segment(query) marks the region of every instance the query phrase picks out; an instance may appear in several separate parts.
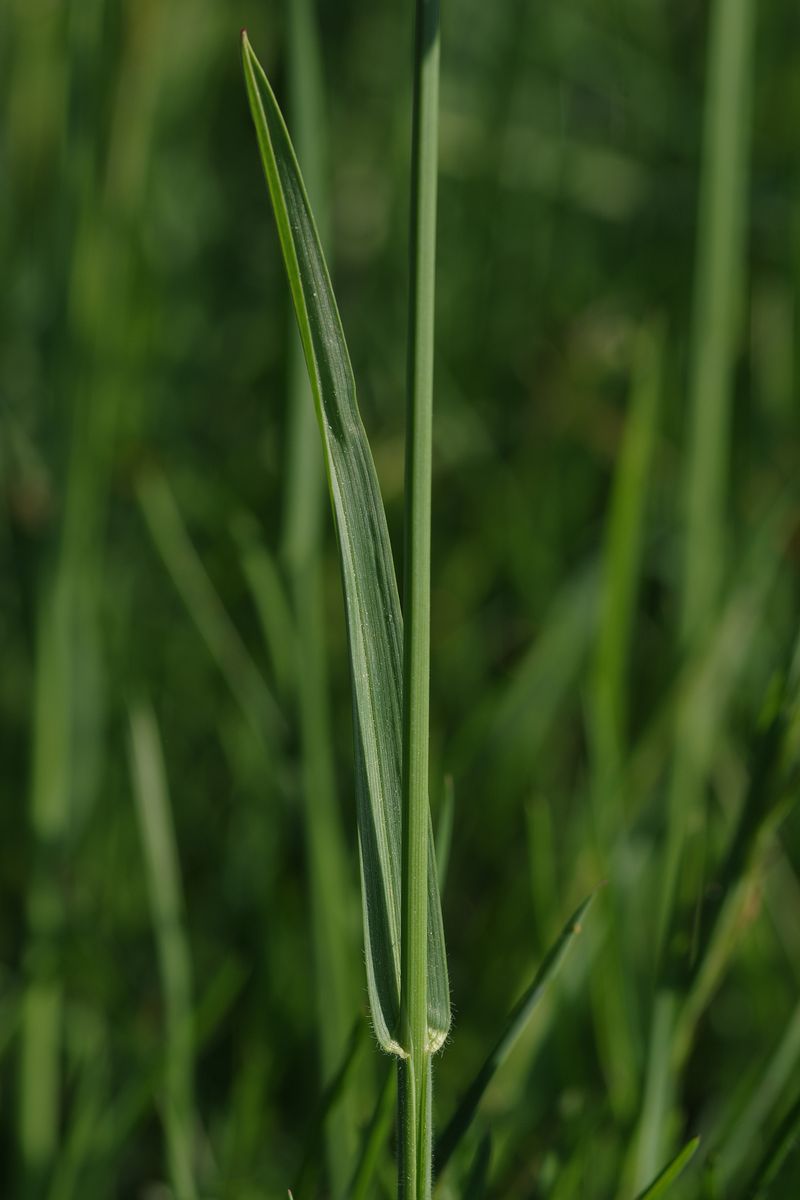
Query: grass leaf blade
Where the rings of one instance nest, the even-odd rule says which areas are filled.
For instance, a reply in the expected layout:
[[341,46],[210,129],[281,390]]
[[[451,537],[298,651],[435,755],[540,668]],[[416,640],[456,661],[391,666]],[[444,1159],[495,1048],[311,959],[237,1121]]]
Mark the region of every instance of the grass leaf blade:
[[[368,984],[375,1033],[384,1048],[403,1057],[408,1052],[399,1039],[400,951],[402,617],[386,520],[374,465],[357,405],[353,373],[327,268],[291,141],[268,81],[244,33],[242,43],[245,81],[309,373],[322,440],[340,554],[352,674],[358,814]],[[450,1019],[449,990],[433,845],[429,851],[429,973],[428,1040],[437,1049],[446,1039]]]
[[693,1157],[700,1143],[700,1137],[695,1137],[674,1157],[645,1190],[640,1193],[636,1200],[655,1200],[664,1195],[670,1186],[680,1175]]
[[581,929],[581,923],[596,894],[592,892],[575,910],[545,957],[528,988],[512,1010],[498,1040],[466,1091],[455,1113],[437,1142],[435,1157],[436,1170],[441,1173],[472,1123],[481,1100],[495,1073],[508,1056],[546,988],[558,971],[572,942]]

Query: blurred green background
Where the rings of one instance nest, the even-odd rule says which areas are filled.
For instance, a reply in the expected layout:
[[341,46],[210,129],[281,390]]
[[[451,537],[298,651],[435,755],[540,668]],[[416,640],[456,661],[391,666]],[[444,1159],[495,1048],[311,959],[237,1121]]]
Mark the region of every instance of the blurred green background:
[[[704,1138],[681,1195],[730,1197],[744,1190],[796,1096],[800,1047],[800,824],[789,808],[796,778],[768,758],[769,789],[757,791],[759,740],[798,635],[798,285],[800,281],[800,10],[794,2],[638,0],[449,0],[443,5],[432,614],[432,807],[447,848],[447,775],[455,796],[444,907],[455,1019],[436,1079],[437,1123],[444,1123],[548,945],[585,892],[608,879],[564,974],[487,1094],[475,1135],[442,1183],[442,1194],[461,1196],[482,1128],[494,1134],[487,1196],[615,1197],[695,1132]],[[303,595],[285,548],[292,479],[304,490],[291,450],[293,320],[242,82],[237,33],[245,25],[294,130],[293,115],[307,101],[335,287],[397,554],[401,547],[412,7],[394,0],[322,0],[313,7],[322,62],[322,104],[313,116],[314,39],[292,45],[291,0],[5,0],[0,8],[0,740],[0,1191],[5,1197],[183,1197],[179,1145],[190,1143],[195,1194],[244,1200],[285,1195],[307,1159],[307,1194],[338,1192],[335,1137],[324,1154],[315,1111],[351,1024],[367,1028],[359,911],[346,646],[335,544],[327,508],[311,626],[325,649],[317,729],[329,727],[336,796],[316,827],[302,685]],[[731,915],[712,988],[688,1021],[685,1047],[659,1072],[658,997],[692,994],[717,912]],[[353,1155],[374,1108],[387,1064],[365,1039],[331,1118]],[[336,895],[336,959],[325,974],[311,875]],[[392,1195],[391,1149],[383,1145],[367,1195]],[[800,1162],[788,1159],[771,1196],[798,1195]]]

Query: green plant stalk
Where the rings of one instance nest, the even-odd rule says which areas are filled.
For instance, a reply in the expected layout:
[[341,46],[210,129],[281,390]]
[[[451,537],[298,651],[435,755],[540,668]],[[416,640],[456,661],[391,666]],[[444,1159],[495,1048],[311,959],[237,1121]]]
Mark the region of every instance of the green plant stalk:
[[401,1113],[399,1192],[403,1200],[417,1200],[430,1194],[431,1170],[430,1100],[432,1067],[427,1040],[427,963],[429,800],[430,579],[432,444],[439,65],[439,0],[416,0],[411,166],[410,265],[405,503],[402,810],[401,1027],[410,1058],[400,1065]]
[[18,1115],[18,1134],[21,1163],[28,1183],[35,1188],[50,1166],[57,1145],[60,1114],[63,988],[58,975],[56,954],[64,919],[58,867],[69,818],[69,788],[71,745],[69,722],[69,591],[65,573],[57,569],[41,600],[38,626],[35,699],[32,742],[31,825],[37,853],[27,898],[28,943],[25,986],[21,1009]]
[[[711,12],[708,47],[708,79],[705,115],[689,397],[690,428],[686,486],[686,552],[681,621],[681,645],[688,658],[700,649],[716,618],[724,563],[725,509],[737,326],[742,288],[755,7],[752,0],[715,0]],[[690,815],[703,805],[703,788],[712,747],[712,732],[694,708],[685,708],[677,718],[675,761],[668,791],[667,830],[658,904],[656,943],[661,961],[662,982],[656,994],[652,1020],[650,1057],[633,1182],[640,1190],[668,1155],[669,1112],[675,1095],[675,1076],[669,1065],[678,1007],[671,936],[680,908],[678,901]]]
[[620,1120],[628,1119],[637,1102],[639,1086],[638,1067],[641,1056],[636,1035],[639,1025],[629,967],[632,950],[625,940],[624,897],[610,862],[614,840],[623,836],[625,817],[622,777],[628,739],[626,699],[628,667],[641,571],[649,479],[651,475],[663,374],[663,333],[660,324],[648,323],[639,332],[634,345],[631,398],[615,474],[605,536],[600,624],[593,667],[589,720],[592,767],[593,824],[600,871],[611,880],[602,901],[608,915],[609,940],[602,966],[592,974],[593,1007],[599,1048],[612,1104]]
[[[715,617],[724,563],[725,509],[737,326],[740,313],[744,257],[754,13],[753,0],[715,0],[709,33],[708,92],[705,113],[703,173],[701,183],[698,251],[689,396],[690,429],[686,486],[686,554],[681,626],[683,651],[691,654],[704,639]],[[668,834],[662,895],[661,934],[665,937],[676,894],[688,815],[699,794],[703,763],[677,767],[677,783],[670,791]]]

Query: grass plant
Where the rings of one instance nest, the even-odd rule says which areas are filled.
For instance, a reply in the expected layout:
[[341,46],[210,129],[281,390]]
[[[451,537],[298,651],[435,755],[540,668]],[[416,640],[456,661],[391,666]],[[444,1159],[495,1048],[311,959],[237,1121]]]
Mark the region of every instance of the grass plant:
[[796,136],[800,55],[788,3],[714,0],[706,6],[480,3],[243,0],[237,21],[215,0],[9,0],[0,12],[0,796],[0,1195],[27,1200],[266,1200],[289,1193],[297,1200],[780,1200],[800,1194],[797,1077],[800,1060],[798,514]]

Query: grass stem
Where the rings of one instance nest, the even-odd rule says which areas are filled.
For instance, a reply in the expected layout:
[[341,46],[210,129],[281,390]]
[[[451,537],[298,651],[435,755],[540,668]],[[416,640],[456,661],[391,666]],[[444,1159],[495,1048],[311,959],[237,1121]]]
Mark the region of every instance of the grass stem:
[[428,898],[427,889],[429,818],[428,789],[430,638],[430,569],[434,324],[439,64],[439,0],[417,0],[414,60],[410,234],[410,266],[405,515],[402,814],[401,1030],[410,1058],[400,1066],[401,1114],[400,1194],[407,1200],[430,1194],[431,1137],[423,1134],[429,1120],[430,1057],[427,1046],[427,944]]

